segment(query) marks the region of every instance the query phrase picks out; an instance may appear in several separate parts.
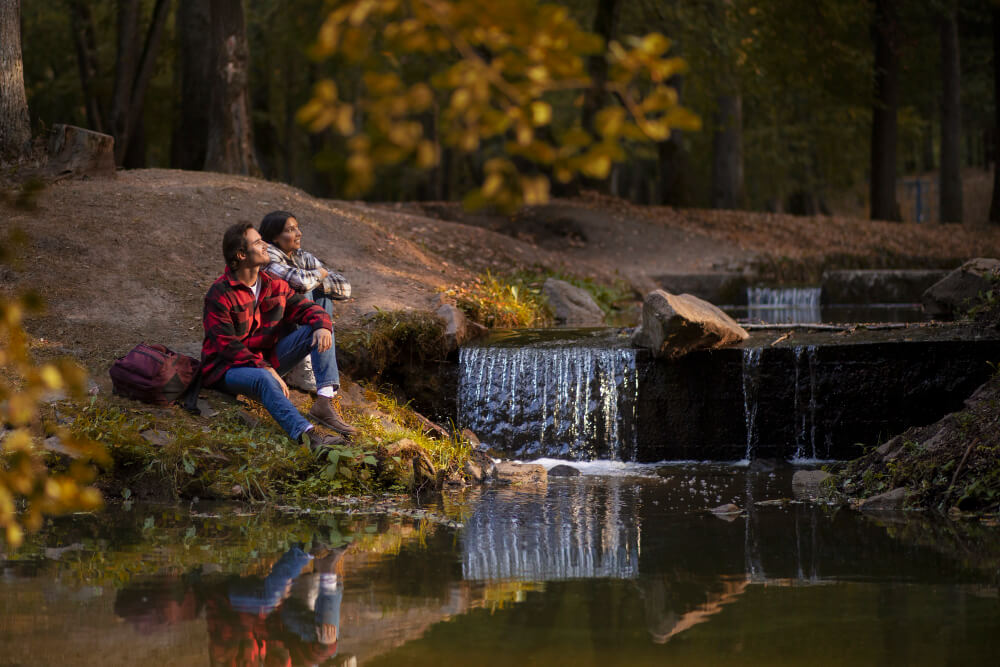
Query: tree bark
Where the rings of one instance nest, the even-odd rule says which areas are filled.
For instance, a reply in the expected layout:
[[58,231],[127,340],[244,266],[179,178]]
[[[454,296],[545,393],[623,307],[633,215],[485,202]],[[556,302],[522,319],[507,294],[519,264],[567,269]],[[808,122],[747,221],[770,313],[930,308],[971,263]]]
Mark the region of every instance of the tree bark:
[[871,150],[871,172],[870,181],[871,219],[900,221],[901,217],[895,193],[896,187],[897,122],[899,65],[898,58],[898,24],[893,0],[876,0],[872,28],[875,62],[874,66],[875,96],[873,111]]
[[249,57],[242,0],[219,0],[213,3],[211,15],[213,58],[213,84],[210,104],[205,169],[218,172],[255,175],[259,173],[253,149],[249,99],[249,83],[248,79]]
[[20,0],[0,0],[0,162],[15,162],[26,156],[30,149],[31,137],[30,121],[24,85],[20,32]]
[[713,137],[713,151],[711,197],[711,207],[719,209],[736,209],[742,205],[744,180],[743,175],[742,131],[742,100],[739,94],[721,95],[716,99],[718,105],[715,119],[715,131]]
[[[1000,225],[1000,103],[995,103],[995,127],[999,129],[994,132],[993,138],[994,142],[994,178],[992,198],[989,214],[989,222]],[[995,100],[1000,100],[1000,8],[994,8],[992,12],[993,44],[994,86]]]
[[70,19],[77,56],[81,87],[84,97],[87,119],[89,129],[103,134],[105,113],[100,99],[97,94],[94,83],[99,71],[94,23],[87,0],[69,0]]
[[[658,171],[654,198],[658,204],[680,207],[689,204],[687,176],[688,172],[688,155],[682,130],[677,129],[671,129],[669,139],[657,143]],[[683,96],[683,77],[678,75],[671,78],[668,82],[677,92],[679,104]]]
[[940,29],[942,74],[941,170],[940,168],[939,206],[941,222],[961,222],[963,215],[963,201],[960,154],[961,141],[960,54],[956,9],[953,5],[941,19]]

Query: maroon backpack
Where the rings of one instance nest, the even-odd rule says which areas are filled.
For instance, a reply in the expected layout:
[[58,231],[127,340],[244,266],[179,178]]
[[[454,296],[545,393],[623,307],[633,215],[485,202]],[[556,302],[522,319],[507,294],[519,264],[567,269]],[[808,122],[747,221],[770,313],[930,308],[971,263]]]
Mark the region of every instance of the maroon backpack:
[[200,375],[199,362],[190,356],[179,354],[161,345],[141,343],[123,357],[117,359],[112,365],[109,372],[112,380],[114,393],[124,397],[158,405],[167,405],[180,398]]

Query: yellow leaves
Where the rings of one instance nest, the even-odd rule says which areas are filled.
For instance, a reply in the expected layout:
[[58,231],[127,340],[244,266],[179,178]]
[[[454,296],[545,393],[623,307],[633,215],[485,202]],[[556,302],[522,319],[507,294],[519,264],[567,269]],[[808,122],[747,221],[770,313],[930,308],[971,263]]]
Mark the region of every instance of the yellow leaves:
[[595,129],[606,139],[613,139],[620,135],[625,121],[625,110],[620,107],[616,106],[602,109],[595,115],[594,124]]
[[[681,58],[669,57],[670,40],[657,32],[608,43],[580,27],[566,7],[529,0],[343,0],[326,14],[313,52],[361,67],[362,90],[345,94],[331,82],[320,82],[298,116],[313,132],[333,128],[346,137],[367,137],[365,146],[350,144],[346,162],[349,194],[359,195],[372,185],[379,167],[407,162],[423,169],[439,164],[441,149],[470,155],[484,149],[500,149],[521,159],[518,170],[509,160],[484,171],[482,186],[467,198],[467,204],[496,206],[505,210],[527,203],[540,203],[548,197],[549,177],[524,172],[526,162],[545,165],[555,179],[566,183],[581,174],[591,178],[606,178],[614,161],[622,159],[624,142],[662,141],[674,126],[690,130],[699,124],[696,117],[678,106],[676,92],[665,83],[687,67]],[[581,128],[573,98],[593,88],[585,59],[601,53],[611,66],[603,86],[615,103],[596,113],[592,128]]]
[[552,118],[552,109],[551,105],[543,101],[534,101],[530,106],[532,124],[537,127],[543,126],[549,124]]
[[[36,530],[41,524],[44,516],[97,507],[101,501],[100,493],[84,486],[93,479],[93,470],[81,459],[73,463],[67,473],[52,473],[47,469],[36,443],[52,432],[43,430],[38,409],[40,399],[45,392],[68,390],[80,397],[86,379],[83,370],[68,359],[37,365],[31,358],[25,341],[26,336],[20,325],[20,314],[25,303],[4,301],[0,305],[0,361],[0,396],[6,399],[0,412],[0,419],[12,429],[0,436],[0,526],[7,544],[16,547],[22,542],[26,530]],[[74,451],[94,461],[107,461],[106,454],[101,446],[93,442],[74,440],[65,429],[59,428],[54,433],[69,451]],[[24,510],[18,513],[18,505],[23,503]]]

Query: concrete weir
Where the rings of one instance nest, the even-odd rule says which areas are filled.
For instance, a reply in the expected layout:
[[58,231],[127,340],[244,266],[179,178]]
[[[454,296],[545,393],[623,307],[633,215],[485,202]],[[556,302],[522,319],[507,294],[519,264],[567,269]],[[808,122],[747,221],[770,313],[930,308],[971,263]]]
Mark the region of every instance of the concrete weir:
[[480,439],[507,456],[522,458],[545,456],[573,459],[606,458],[647,462],[666,460],[815,459],[853,458],[862,452],[861,445],[875,445],[911,426],[928,424],[961,407],[962,401],[993,372],[987,362],[1000,360],[1000,333],[985,334],[960,327],[917,327],[855,333],[795,333],[791,338],[771,346],[783,331],[759,331],[740,347],[692,353],[674,362],[655,360],[643,351],[627,347],[627,339],[612,330],[581,332],[516,333],[463,350],[458,370],[457,424],[472,427]]

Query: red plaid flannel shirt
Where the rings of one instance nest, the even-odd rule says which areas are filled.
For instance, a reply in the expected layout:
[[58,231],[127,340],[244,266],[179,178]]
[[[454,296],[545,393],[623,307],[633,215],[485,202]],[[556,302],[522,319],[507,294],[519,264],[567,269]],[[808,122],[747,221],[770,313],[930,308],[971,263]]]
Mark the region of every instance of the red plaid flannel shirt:
[[205,297],[203,320],[205,335],[202,350],[202,373],[205,386],[210,386],[220,381],[230,368],[247,366],[260,368],[277,367],[278,363],[274,348],[281,337],[291,332],[294,325],[307,325],[315,329],[325,328],[332,331],[332,322],[324,309],[292,290],[284,280],[272,277],[262,270],[258,274],[261,290],[256,303],[252,290],[237,280],[228,267],[225,273],[215,281]]

